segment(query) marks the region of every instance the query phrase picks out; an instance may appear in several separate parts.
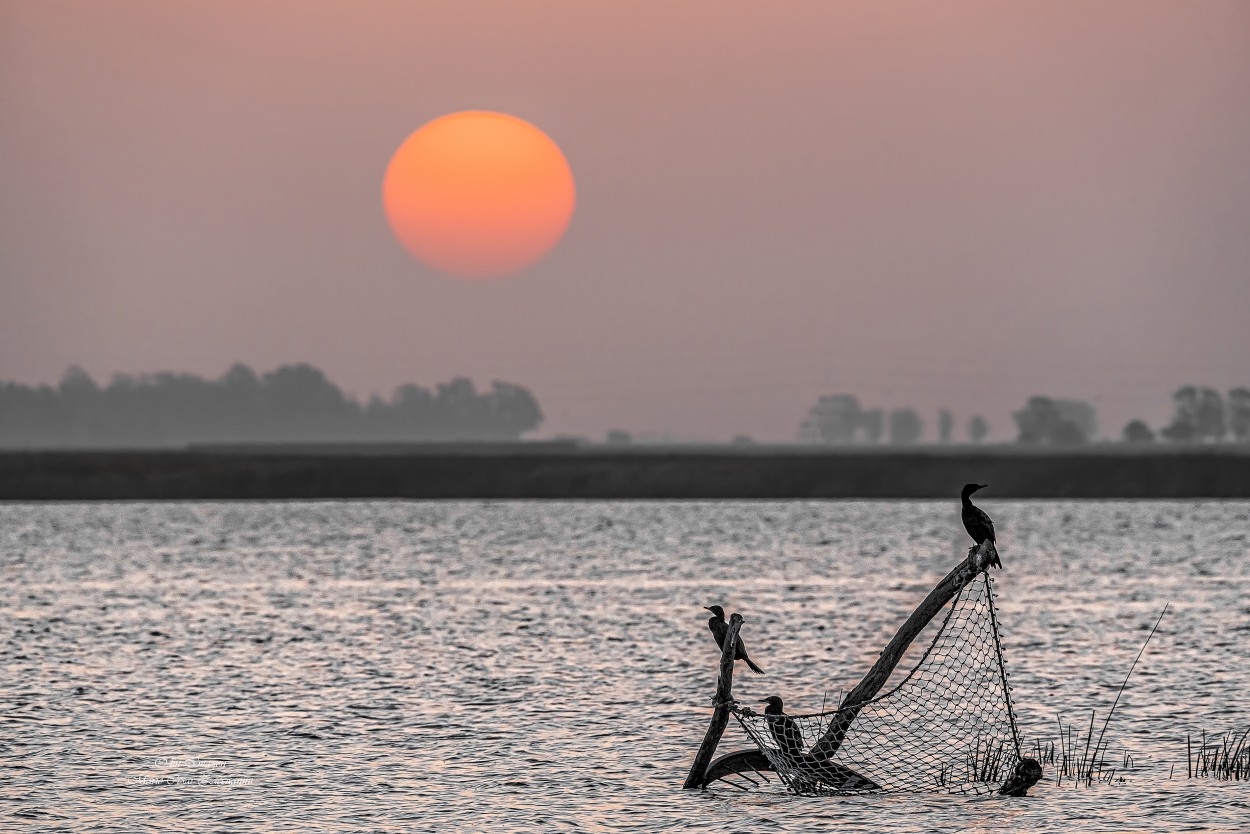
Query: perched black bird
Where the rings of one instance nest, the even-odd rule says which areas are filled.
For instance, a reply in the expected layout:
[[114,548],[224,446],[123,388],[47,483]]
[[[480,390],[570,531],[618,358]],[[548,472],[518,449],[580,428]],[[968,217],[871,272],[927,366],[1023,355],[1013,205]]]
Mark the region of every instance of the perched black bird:
[[782,752],[789,757],[795,757],[801,754],[803,750],[803,737],[796,721],[783,713],[783,700],[778,696],[771,696],[761,701],[769,705],[765,709],[765,717],[772,735]]
[[[705,607],[705,610],[711,611],[713,615],[708,621],[708,625],[715,638],[717,645],[723,650],[728,628],[723,608],[718,605]],[[756,674],[765,674],[763,670],[748,657],[743,642],[739,636],[735,650],[735,660],[744,660]]]
[[978,546],[989,540],[990,544],[988,564],[996,566],[1001,570],[1002,566],[995,545],[995,532],[993,522],[984,511],[972,504],[970,496],[977,491],[988,486],[969,483],[964,486],[961,493],[962,513],[962,520],[966,530]]

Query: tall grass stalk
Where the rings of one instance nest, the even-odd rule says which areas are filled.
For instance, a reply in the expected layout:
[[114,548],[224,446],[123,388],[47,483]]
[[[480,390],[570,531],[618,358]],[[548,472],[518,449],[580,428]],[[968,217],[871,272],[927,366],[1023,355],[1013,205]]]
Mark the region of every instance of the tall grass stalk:
[[1162,620],[1171,605],[1166,602],[1164,607],[1127,673],[1101,729],[1098,741],[1095,745],[1094,755],[1097,757],[1107,728],[1122,694],[1126,687],[1131,675]]

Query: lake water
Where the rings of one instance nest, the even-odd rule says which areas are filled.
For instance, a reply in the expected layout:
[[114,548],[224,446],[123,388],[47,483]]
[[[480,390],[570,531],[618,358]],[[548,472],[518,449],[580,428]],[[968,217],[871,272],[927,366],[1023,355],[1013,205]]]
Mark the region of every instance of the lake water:
[[[855,684],[914,605],[965,553],[957,502],[352,503],[0,505],[0,831],[804,831],[1250,831],[1250,784],[1186,778],[1186,734],[1250,729],[1250,502],[992,502],[983,504],[996,521],[1005,571],[995,576],[1003,637],[1026,747],[1058,740],[1058,722],[1085,728],[1093,708],[1101,721],[1164,603],[1172,604],[1124,693],[1107,733],[1113,759],[1127,752],[1135,762],[1120,781],[1088,787],[1055,784],[1052,767],[1029,798],[895,795],[839,798],[797,797],[776,790],[679,790],[709,718],[717,658],[702,606],[718,602],[745,615],[744,638],[767,675],[759,678],[738,663],[735,693],[743,702],[782,693],[791,712],[813,711]],[[720,749],[745,747],[743,733],[732,723]]]

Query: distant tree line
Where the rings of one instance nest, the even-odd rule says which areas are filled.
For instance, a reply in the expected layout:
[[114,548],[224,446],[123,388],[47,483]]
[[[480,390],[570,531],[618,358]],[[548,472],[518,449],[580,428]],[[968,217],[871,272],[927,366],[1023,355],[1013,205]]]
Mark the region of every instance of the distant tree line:
[[[1240,443],[1250,442],[1250,388],[1240,387],[1229,390],[1226,397],[1213,388],[1188,385],[1178,389],[1172,396],[1174,412],[1171,422],[1157,432],[1141,419],[1134,419],[1124,426],[1119,437],[1123,442],[1135,444],[1150,443],[1157,439],[1177,443],[1215,443],[1229,440]],[[1014,414],[1019,432],[1017,440],[1023,444],[1076,445],[1097,439],[1097,426],[1094,407],[1086,402],[1032,396],[1024,409]]]
[[[1174,414],[1171,423],[1156,432],[1143,421],[1134,419],[1124,427],[1120,438],[1127,443],[1148,443],[1160,439],[1177,443],[1250,442],[1250,388],[1236,387],[1223,396],[1216,389],[1186,385],[1173,394]],[[892,444],[906,445],[920,442],[924,423],[913,408],[901,408],[886,412],[879,408],[864,408],[853,394],[835,394],[820,397],[800,426],[800,440],[836,445],[874,445],[886,440]],[[1094,442],[1100,436],[1095,405],[1081,400],[1033,396],[1013,416],[1017,431],[1017,442],[1026,445],[1068,447]],[[955,426],[954,415],[944,408],[937,416],[937,438],[940,443],[952,443]],[[968,422],[965,436],[973,443],[983,442],[990,430],[985,418],[975,414]]]
[[318,369],[306,364],[287,365],[260,376],[244,364],[236,364],[221,379],[209,380],[188,374],[120,375],[102,387],[80,368],[71,368],[56,387],[0,383],[0,446],[12,448],[173,446],[199,442],[436,441],[449,440],[514,441],[541,424],[543,416],[537,401],[526,388],[506,382],[493,382],[489,390],[478,391],[471,380],[459,377],[429,389],[410,384],[397,388],[389,400],[375,396],[363,404],[347,396]]
[[[913,445],[922,441],[925,423],[914,408],[906,407],[886,411],[880,408],[864,408],[856,396],[849,394],[835,394],[820,397],[800,426],[799,440],[835,445],[876,445],[886,441],[892,445]],[[980,443],[989,432],[989,427],[983,417],[977,415],[970,419],[967,429],[969,440]],[[954,424],[954,416],[944,409],[938,416],[939,442],[950,442]]]
[[[1241,443],[1250,442],[1250,388],[1239,387],[1229,390],[1226,398],[1213,388],[1188,385],[1180,388],[1173,394],[1174,414],[1171,422],[1159,430],[1158,435],[1164,440],[1181,443],[1210,443],[1230,440]],[[1132,420],[1122,430],[1122,440],[1131,443],[1150,443],[1156,439],[1156,432],[1142,420]]]

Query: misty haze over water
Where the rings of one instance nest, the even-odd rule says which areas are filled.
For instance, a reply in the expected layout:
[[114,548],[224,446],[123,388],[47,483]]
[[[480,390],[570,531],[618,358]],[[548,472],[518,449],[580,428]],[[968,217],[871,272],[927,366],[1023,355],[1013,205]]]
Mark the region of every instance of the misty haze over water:
[[[238,362],[217,380],[170,372],[137,376],[117,375],[104,387],[79,367],[70,368],[56,387],[0,383],[0,448],[115,448],[174,447],[194,443],[311,443],[469,441],[516,441],[536,434],[546,418],[536,397],[523,385],[496,381],[480,392],[468,378],[458,377],[429,389],[411,383],[397,387],[388,399],[375,395],[362,402],[346,394],[320,370],[307,364],[287,365],[261,375]],[[862,404],[857,395],[821,394],[798,425],[799,442],[839,446],[910,446],[927,441],[981,443],[991,434],[984,416],[973,414],[960,434],[950,409],[938,410],[933,432],[926,432],[926,421],[913,407],[887,409]],[[1172,422],[1154,429],[1138,418],[1129,422],[1114,439],[1141,446],[1157,439],[1182,443],[1250,442],[1250,387],[1234,387],[1225,396],[1213,388],[1187,385],[1174,392]],[[1101,439],[1097,413],[1093,403],[1034,395],[1013,415],[1018,443],[1042,447],[1076,447]],[[607,443],[626,446],[634,441],[631,432],[618,427],[605,433]],[[732,438],[736,445],[752,444],[754,439],[740,434]],[[587,441],[584,437],[557,436],[564,441]]]

